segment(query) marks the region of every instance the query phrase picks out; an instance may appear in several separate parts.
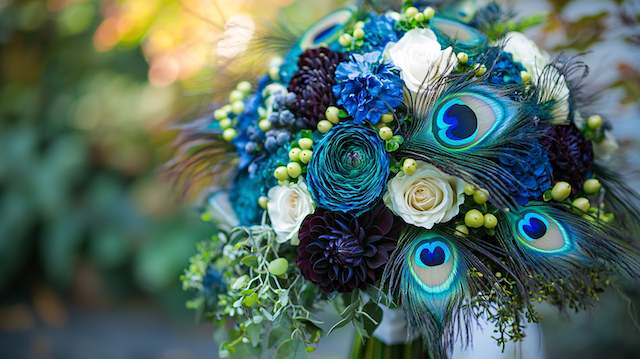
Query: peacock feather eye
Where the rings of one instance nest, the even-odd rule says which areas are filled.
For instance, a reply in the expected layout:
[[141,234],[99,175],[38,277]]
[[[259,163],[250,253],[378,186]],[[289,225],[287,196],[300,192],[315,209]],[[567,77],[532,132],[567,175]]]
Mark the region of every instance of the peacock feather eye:
[[453,246],[444,238],[429,234],[425,234],[418,240],[410,257],[411,269],[412,276],[427,293],[434,294],[446,293],[452,289],[456,280],[458,271],[457,255]]
[[508,102],[502,102],[501,98],[492,97],[490,93],[479,90],[470,89],[465,91],[452,94],[439,101],[435,108],[432,117],[433,127],[433,133],[437,141],[443,146],[449,149],[458,150],[469,149],[490,139],[491,135],[504,123],[509,120],[512,115]]
[[527,248],[535,252],[550,254],[562,253],[565,252],[573,247],[571,239],[567,232],[561,224],[549,216],[540,211],[529,210],[518,215],[518,220],[514,222],[516,226],[515,231],[518,241]]
[[336,41],[339,36],[341,31],[346,23],[351,19],[354,10],[350,8],[344,8],[336,11],[321,19],[302,35],[298,43],[298,47],[303,51],[306,49],[321,46],[324,44],[329,44],[334,41]]
[[473,53],[473,49],[479,49],[487,44],[487,37],[476,29],[457,21],[440,17],[436,17],[431,20],[431,27],[445,47],[452,46],[457,52],[464,51]]

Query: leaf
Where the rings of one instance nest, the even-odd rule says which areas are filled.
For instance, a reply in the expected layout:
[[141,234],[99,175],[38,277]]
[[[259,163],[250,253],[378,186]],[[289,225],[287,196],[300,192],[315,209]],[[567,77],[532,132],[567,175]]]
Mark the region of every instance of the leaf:
[[290,339],[291,331],[290,323],[288,319],[282,318],[275,322],[274,322],[272,327],[269,333],[267,343],[268,348],[273,348],[278,346],[285,340]]
[[260,343],[262,335],[262,330],[263,326],[256,324],[251,324],[246,327],[246,333],[252,345],[255,347]]
[[344,317],[330,328],[327,333],[327,335],[329,335],[335,330],[345,326],[351,322],[352,321],[352,317]]
[[253,255],[248,255],[246,256],[245,256],[239,261],[243,264],[249,267],[253,268],[257,267],[258,263],[258,261],[257,256]]
[[277,349],[274,356],[275,359],[303,359],[308,358],[308,354],[305,348],[305,345],[303,341],[298,339],[288,339],[280,344]]
[[378,326],[382,319],[383,312],[381,307],[377,303],[370,301],[363,307],[363,311],[368,315],[364,316],[364,328],[368,334],[372,334]]

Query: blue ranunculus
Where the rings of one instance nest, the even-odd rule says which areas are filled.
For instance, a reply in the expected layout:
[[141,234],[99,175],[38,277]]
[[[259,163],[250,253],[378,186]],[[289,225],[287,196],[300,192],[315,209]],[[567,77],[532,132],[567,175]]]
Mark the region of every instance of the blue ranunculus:
[[498,161],[501,167],[511,174],[512,178],[504,178],[504,182],[508,185],[508,191],[516,200],[521,205],[525,205],[531,200],[540,200],[544,192],[550,188],[552,184],[552,167],[547,154],[544,148],[536,142],[528,150],[524,151],[506,150],[498,156]]
[[363,29],[366,34],[363,45],[361,48],[362,52],[383,51],[386,45],[390,42],[397,42],[400,38],[402,34],[396,29],[396,21],[389,16],[372,14],[366,21]]
[[311,194],[318,206],[332,211],[347,212],[359,214],[371,208],[383,193],[389,174],[389,167],[390,161],[383,142],[373,130],[367,127],[349,122],[344,122],[334,127],[315,145],[313,157],[308,166],[307,183]]
[[373,124],[378,123],[382,115],[389,112],[397,107],[402,103],[403,95],[403,82],[392,64],[384,62],[382,55],[378,51],[364,54],[353,54],[350,60],[342,63],[336,69],[336,84],[333,89],[337,104],[343,106],[356,123],[363,123],[367,121]]

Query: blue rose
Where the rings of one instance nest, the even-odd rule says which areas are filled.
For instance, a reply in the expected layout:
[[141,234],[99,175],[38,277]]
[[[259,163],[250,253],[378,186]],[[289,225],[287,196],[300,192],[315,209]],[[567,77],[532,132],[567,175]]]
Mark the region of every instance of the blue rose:
[[345,122],[333,127],[315,146],[313,156],[308,166],[307,183],[311,194],[318,206],[332,211],[349,212],[359,214],[371,208],[375,202],[380,199],[385,187],[389,173],[390,160],[385,150],[383,142],[373,130],[367,127],[349,122]]

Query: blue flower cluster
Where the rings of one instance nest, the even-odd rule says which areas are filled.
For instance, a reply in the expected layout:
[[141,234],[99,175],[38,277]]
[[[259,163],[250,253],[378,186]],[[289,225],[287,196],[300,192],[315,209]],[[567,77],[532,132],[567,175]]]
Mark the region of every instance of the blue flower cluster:
[[349,122],[344,122],[333,127],[317,144],[314,149],[314,154],[307,168],[307,182],[311,195],[320,207],[333,211],[355,213],[356,215],[368,210],[378,201],[384,191],[389,173],[390,160],[383,143],[375,131],[367,127]]
[[356,123],[363,123],[367,121],[372,124],[377,124],[383,114],[390,112],[402,103],[403,93],[403,83],[394,66],[383,61],[383,56],[379,51],[362,54],[353,54],[350,60],[339,65],[336,70],[336,84],[333,89],[337,104],[343,106]]
[[504,51],[501,51],[492,69],[487,81],[492,84],[499,85],[522,84],[521,72],[526,70],[523,65],[513,59],[512,54]]
[[366,35],[364,42],[360,50],[363,52],[370,52],[377,51],[382,52],[387,44],[390,42],[396,42],[400,39],[402,35],[396,28],[396,21],[388,15],[378,15],[372,14],[366,21],[363,28]]
[[255,155],[253,147],[255,147],[255,143],[261,132],[257,125],[259,118],[258,110],[264,99],[262,95],[263,89],[269,84],[270,80],[268,76],[263,76],[259,81],[257,91],[252,95],[246,98],[244,102],[245,108],[243,112],[237,116],[237,123],[235,127],[238,132],[238,136],[233,141],[239,155],[240,161],[239,168],[246,168],[251,162]]
[[508,191],[516,200],[518,204],[525,205],[531,200],[540,200],[544,192],[552,187],[552,167],[545,149],[536,142],[526,151],[505,150],[498,158],[499,165],[507,172],[511,174],[512,178],[503,178],[505,182],[509,185]]

